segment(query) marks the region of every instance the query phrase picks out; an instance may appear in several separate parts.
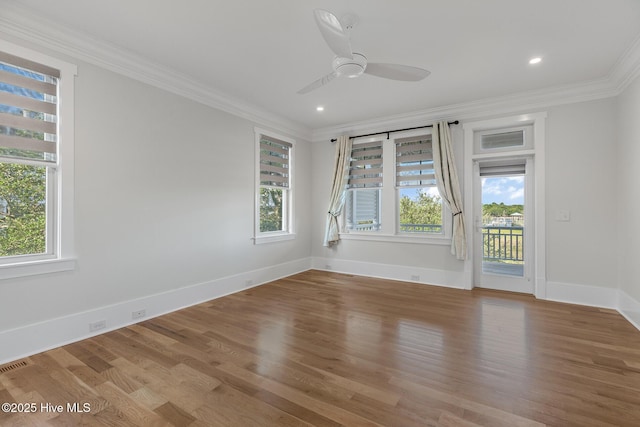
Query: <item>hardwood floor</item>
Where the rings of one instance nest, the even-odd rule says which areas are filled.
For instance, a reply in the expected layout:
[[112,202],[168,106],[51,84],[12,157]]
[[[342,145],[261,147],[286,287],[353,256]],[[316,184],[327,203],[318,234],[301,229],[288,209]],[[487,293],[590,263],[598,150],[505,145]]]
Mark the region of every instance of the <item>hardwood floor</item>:
[[310,271],[17,361],[16,366],[0,368],[0,402],[16,403],[9,409],[34,409],[28,413],[0,413],[0,425],[215,426],[476,426],[640,426],[640,332],[614,311],[537,300],[528,296],[482,290],[466,291],[315,271]]

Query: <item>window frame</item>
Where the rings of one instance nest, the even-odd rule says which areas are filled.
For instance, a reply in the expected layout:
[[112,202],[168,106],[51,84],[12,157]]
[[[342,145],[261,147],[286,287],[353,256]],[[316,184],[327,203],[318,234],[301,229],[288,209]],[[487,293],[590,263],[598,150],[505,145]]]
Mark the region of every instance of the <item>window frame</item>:
[[[285,136],[256,127],[254,128],[255,142],[255,164],[254,168],[255,174],[254,209],[254,244],[260,244],[284,241],[295,239],[294,224],[294,190],[295,140]],[[289,153],[288,187],[277,187],[283,190],[283,216],[284,230],[264,232],[260,231],[260,203],[261,189],[268,186],[261,185],[260,170],[260,166],[261,140],[263,136],[267,138],[281,141],[290,144]]]
[[340,235],[341,239],[350,240],[377,241],[405,243],[440,245],[451,245],[453,220],[452,215],[446,204],[442,203],[443,218],[442,233],[422,233],[400,232],[399,214],[400,194],[400,189],[409,187],[396,187],[396,141],[423,138],[432,134],[432,129],[423,129],[401,132],[389,135],[388,140],[386,134],[354,139],[353,145],[378,141],[382,140],[383,154],[383,177],[380,189],[380,229],[369,231],[355,231],[346,229],[347,211],[342,216],[342,225]]
[[[48,165],[47,174],[47,192],[46,196],[47,210],[47,243],[46,254],[23,255],[0,258],[0,280],[5,279],[71,270],[75,269],[74,231],[74,86],[78,66],[4,40],[0,40],[0,50],[12,55],[59,70],[60,74],[57,91],[57,158],[55,164]],[[9,163],[30,163],[23,161],[10,159]]]

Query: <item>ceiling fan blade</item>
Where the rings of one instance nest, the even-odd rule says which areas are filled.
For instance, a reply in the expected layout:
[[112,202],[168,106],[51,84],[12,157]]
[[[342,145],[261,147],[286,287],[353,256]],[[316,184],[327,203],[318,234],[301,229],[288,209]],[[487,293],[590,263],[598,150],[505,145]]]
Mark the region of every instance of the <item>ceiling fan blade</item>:
[[418,81],[423,79],[430,75],[430,71],[420,68],[409,66],[395,64],[379,63],[368,63],[364,72],[364,73],[384,78],[403,81]]
[[315,19],[319,29],[323,37],[330,48],[338,57],[351,58],[353,57],[349,38],[336,16],[329,12],[321,9],[315,9],[314,12]]
[[336,72],[333,72],[317,80],[306,86],[297,92],[299,94],[305,94],[310,92],[322,86],[327,84],[338,76]]

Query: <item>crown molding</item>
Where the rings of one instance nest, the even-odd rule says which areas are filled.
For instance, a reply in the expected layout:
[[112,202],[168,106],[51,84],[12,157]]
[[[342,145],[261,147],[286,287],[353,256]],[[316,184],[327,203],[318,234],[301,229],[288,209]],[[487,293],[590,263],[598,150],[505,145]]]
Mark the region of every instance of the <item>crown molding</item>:
[[640,76],[640,35],[628,48],[625,52],[619,59],[613,68],[609,76],[609,77],[617,86],[618,94],[622,93],[634,80]]
[[189,76],[143,58],[116,46],[83,33],[62,27],[56,23],[34,14],[13,2],[3,6],[3,10],[0,19],[0,32],[20,40],[100,67],[214,108],[301,139],[310,140],[312,131],[302,125],[245,102],[238,98],[222,92],[201,83]]
[[473,120],[508,114],[514,114],[527,111],[533,111],[560,105],[597,100],[617,96],[622,90],[608,77],[583,83],[546,88],[542,90],[522,92],[500,97],[482,99],[470,102],[438,107],[399,115],[382,117],[343,125],[318,129],[314,130],[312,134],[312,142],[319,142],[334,138],[338,135],[380,132],[390,129],[410,127],[428,124],[441,120]]

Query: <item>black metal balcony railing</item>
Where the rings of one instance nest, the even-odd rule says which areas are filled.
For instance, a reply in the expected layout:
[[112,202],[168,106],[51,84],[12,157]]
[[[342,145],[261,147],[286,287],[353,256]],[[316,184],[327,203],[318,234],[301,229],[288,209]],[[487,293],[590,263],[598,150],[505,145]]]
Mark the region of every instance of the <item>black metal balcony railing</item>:
[[483,257],[484,261],[503,261],[524,262],[524,228],[520,226],[502,227],[504,226],[482,226],[483,246]]

